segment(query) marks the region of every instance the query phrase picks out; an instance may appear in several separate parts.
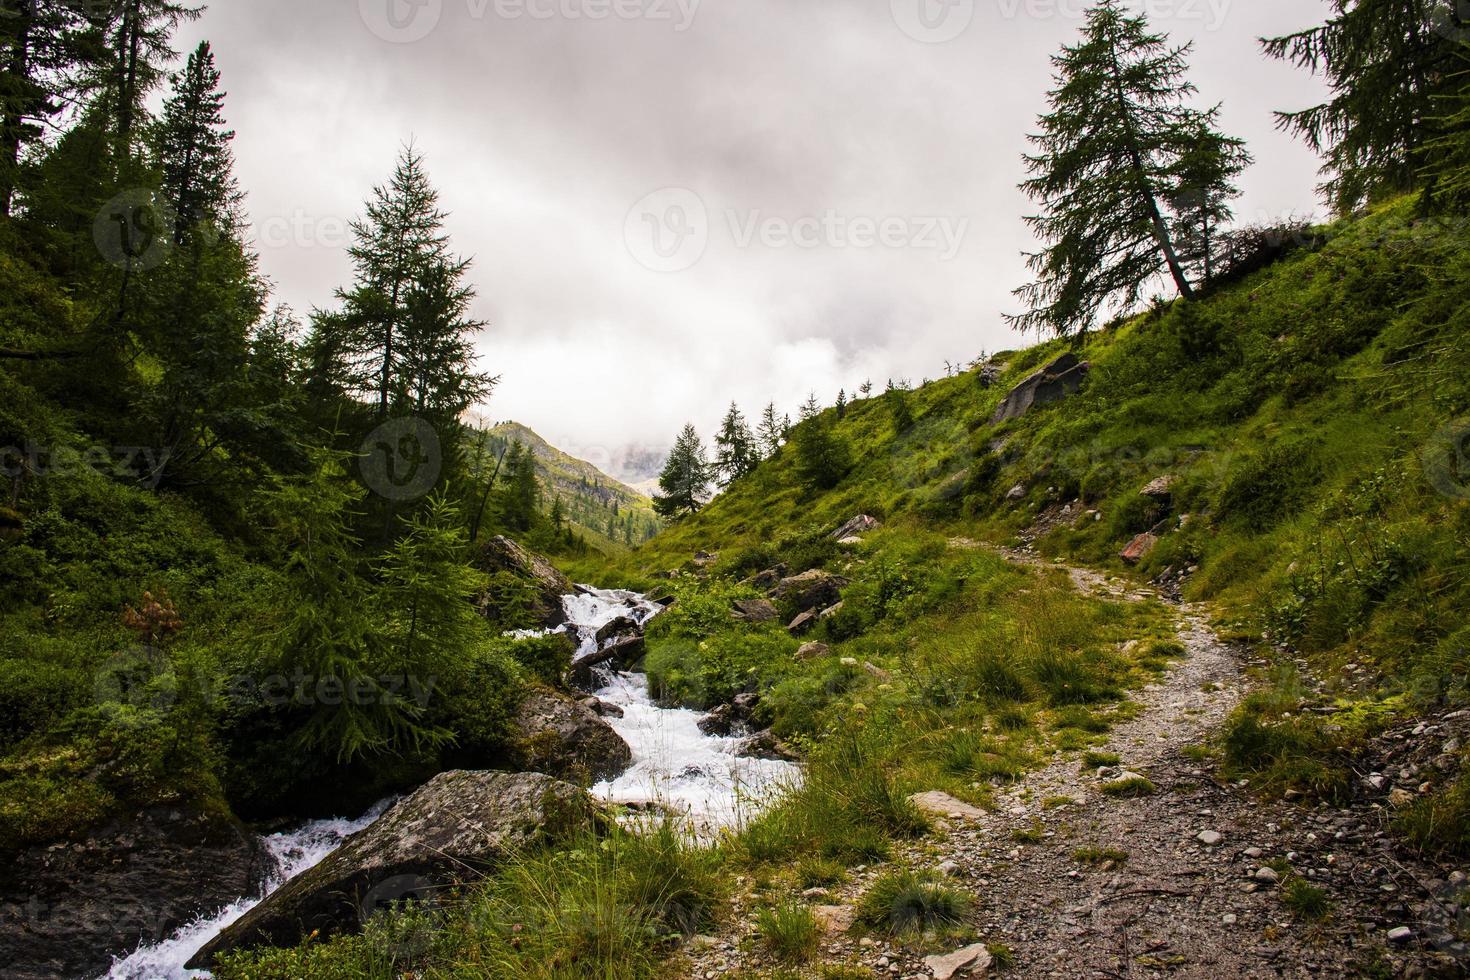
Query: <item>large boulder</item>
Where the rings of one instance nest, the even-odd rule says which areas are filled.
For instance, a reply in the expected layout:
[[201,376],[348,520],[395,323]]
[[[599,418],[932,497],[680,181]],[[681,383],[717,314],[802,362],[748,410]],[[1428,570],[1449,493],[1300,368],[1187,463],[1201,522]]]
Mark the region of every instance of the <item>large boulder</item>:
[[830,607],[841,600],[841,588],[847,584],[847,580],[818,569],[814,569],[782,580],[771,590],[771,597],[778,602],[787,604],[796,612],[803,612]]
[[189,962],[189,968],[208,969],[215,956],[226,951],[257,946],[292,947],[316,931],[323,937],[356,930],[381,901],[412,895],[431,895],[458,882],[474,880],[506,857],[539,841],[563,837],[598,820],[596,805],[581,789],[543,774],[453,771],[441,774],[393,806],[381,818],[351,837],[320,863],[292,879],[204,946]]
[[32,847],[7,855],[7,873],[0,877],[0,962],[5,976],[19,980],[99,976],[108,969],[113,955],[127,954],[142,944],[160,941],[204,911],[218,909],[260,888],[272,865],[258,837],[233,821],[183,807],[155,807],[117,819],[90,831],[80,841]]
[[991,421],[994,426],[1005,421],[1022,417],[1035,407],[1060,401],[1077,392],[1092,367],[1088,362],[1080,362],[1070,351],[1024,380],[1005,397],[998,407]]
[[475,557],[475,568],[491,574],[505,572],[524,579],[534,587],[536,596],[532,612],[537,622],[547,629],[558,627],[568,622],[561,599],[575,591],[574,584],[543,556],[529,551],[510,539],[501,535],[488,540]]
[[753,624],[762,624],[777,621],[781,616],[776,606],[770,601],[765,599],[743,599],[733,602],[731,616],[735,621]]
[[631,765],[632,754],[629,745],[592,708],[562,693],[546,688],[532,688],[523,699],[514,719],[518,734],[518,762],[528,769],[562,778],[597,781],[617,777]]
[[1125,548],[1119,557],[1126,563],[1132,565],[1138,564],[1152,552],[1159,542],[1158,536],[1149,531],[1136,536]]

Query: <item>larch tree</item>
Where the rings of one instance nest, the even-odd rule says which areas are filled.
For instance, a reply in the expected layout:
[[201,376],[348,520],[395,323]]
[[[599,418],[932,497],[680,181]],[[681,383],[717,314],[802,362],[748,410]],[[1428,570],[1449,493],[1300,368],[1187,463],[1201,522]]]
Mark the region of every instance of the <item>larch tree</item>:
[[1333,15],[1324,23],[1302,31],[1261,41],[1267,54],[1323,76],[1330,86],[1330,98],[1315,107],[1276,113],[1280,127],[1301,137],[1311,148],[1324,155],[1322,192],[1339,213],[1348,213],[1382,196],[1405,192],[1436,176],[1435,160],[1445,131],[1444,99],[1466,89],[1465,37],[1470,28],[1470,7],[1450,0],[1332,0]]
[[[1189,46],[1171,47],[1164,36],[1151,32],[1144,17],[1128,15],[1119,0],[1103,0],[1088,12],[1081,39],[1054,57],[1055,87],[1049,94],[1051,110],[1040,118],[1040,132],[1029,138],[1038,151],[1024,157],[1031,176],[1021,187],[1039,204],[1041,213],[1025,219],[1046,246],[1026,258],[1036,280],[1015,291],[1029,309],[1008,319],[1018,328],[1065,335],[1090,329],[1105,306],[1127,310],[1137,304],[1149,282],[1167,274],[1182,297],[1194,297],[1167,208],[1179,191],[1181,161],[1212,146],[1219,155],[1240,150],[1238,142],[1222,137],[1201,143],[1202,134],[1213,134],[1214,112],[1202,112],[1187,105],[1195,90],[1186,77]],[[1228,178],[1221,176],[1195,190],[1211,201],[1229,200]],[[1204,161],[1195,159],[1190,172],[1194,177],[1211,171]],[[1232,169],[1223,163],[1213,169],[1225,175]]]
[[668,519],[675,519],[697,512],[708,498],[712,479],[712,469],[707,458],[705,448],[692,424],[687,424],[677,438],[660,476],[659,485],[662,492],[654,496],[654,508],[658,514]]
[[756,438],[736,404],[732,403],[715,438],[716,452],[715,467],[723,484],[727,486],[754,470],[760,459],[756,444]]
[[777,413],[774,403],[769,403],[764,410],[758,427],[757,436],[761,453],[767,459],[774,457],[779,450],[784,440],[787,427]]

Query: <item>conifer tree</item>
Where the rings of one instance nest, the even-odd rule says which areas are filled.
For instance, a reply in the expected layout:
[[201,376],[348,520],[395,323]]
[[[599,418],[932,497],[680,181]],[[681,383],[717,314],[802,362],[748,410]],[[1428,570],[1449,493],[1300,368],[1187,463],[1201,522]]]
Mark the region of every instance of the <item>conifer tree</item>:
[[7,0],[0,12],[0,219],[11,216],[25,149],[43,138],[45,126],[63,110],[71,80],[87,65],[94,49],[95,30],[74,0]]
[[778,416],[774,403],[769,403],[763,411],[757,434],[762,455],[768,459],[774,457],[779,450],[784,439],[786,427]]
[[845,418],[848,401],[845,389],[840,389],[835,406],[837,416],[839,420]]
[[697,512],[708,498],[712,474],[703,445],[693,425],[687,424],[677,438],[660,476],[659,483],[662,493],[654,496],[654,507],[657,513],[668,519],[676,519]]
[[112,139],[116,176],[124,179],[124,170],[132,165],[148,116],[146,100],[165,77],[166,67],[177,56],[171,45],[172,34],[180,23],[197,19],[203,9],[168,0],[112,0],[111,5],[102,7],[104,57],[88,66],[79,79],[79,87],[94,93],[103,110]]
[[[1040,132],[1030,138],[1039,151],[1024,158],[1032,175],[1021,187],[1041,206],[1041,213],[1025,219],[1046,244],[1042,251],[1026,255],[1037,280],[1015,291],[1028,305],[1028,312],[1010,318],[1015,327],[1065,335],[1090,329],[1105,305],[1124,310],[1136,305],[1148,283],[1167,273],[1183,298],[1194,296],[1166,209],[1171,198],[1178,195],[1182,159],[1189,153],[1238,151],[1240,144],[1223,136],[1201,143],[1202,132],[1213,133],[1214,113],[1201,113],[1185,105],[1194,88],[1186,79],[1188,46],[1170,48],[1164,36],[1150,32],[1144,17],[1126,14],[1120,0],[1102,0],[1089,11],[1081,40],[1054,58],[1057,85],[1049,94],[1052,110],[1040,118]],[[1214,182],[1192,189],[1214,203],[1228,196],[1228,166],[1211,167],[1196,158],[1190,174],[1217,173]]]
[[1464,3],[1441,0],[1332,0],[1333,15],[1323,24],[1297,33],[1261,40],[1268,55],[1324,76],[1332,91],[1329,100],[1307,109],[1277,113],[1278,123],[1325,157],[1322,191],[1339,213],[1348,213],[1382,195],[1405,192],[1438,172],[1434,150],[1447,131],[1443,100],[1466,89],[1465,47],[1460,40],[1470,28],[1470,10]]
[[831,489],[841,482],[852,467],[850,446],[834,432],[833,419],[821,412],[813,395],[802,408],[802,420],[793,433],[797,471],[802,481],[808,486],[819,489]]
[[[484,624],[471,601],[482,579],[467,563],[467,539],[460,513],[442,494],[429,499],[422,513],[407,520],[407,527],[378,564],[380,608],[386,615],[384,675],[414,681],[403,686],[409,691],[432,692],[437,681],[457,669],[457,663],[484,632]],[[441,742],[449,733],[420,729],[411,731],[418,741]],[[414,719],[424,706],[410,700],[399,707]],[[401,695],[383,694],[397,700]]]
[[175,217],[174,242],[182,247],[188,234],[203,222],[231,231],[237,222],[237,211],[241,196],[233,175],[233,163],[230,144],[235,134],[226,127],[223,111],[225,94],[220,88],[220,77],[209,42],[205,41],[190,55],[184,70],[173,77],[173,92],[164,107],[156,128],[155,147],[162,171],[162,191]]
[[505,459],[505,478],[501,489],[500,504],[502,521],[508,529],[523,532],[531,530],[535,523],[539,505],[540,492],[536,474],[534,453],[517,440],[512,445]]
[[[375,397],[379,419],[388,415],[396,390],[402,390],[400,372],[404,355],[404,333],[409,316],[407,306],[414,283],[436,268],[463,271],[463,265],[450,256],[448,238],[442,227],[447,216],[439,207],[437,191],[431,185],[420,154],[411,147],[404,148],[389,183],[375,187],[363,218],[351,223],[355,244],[349,249],[357,279],[351,291],[338,294],[344,304],[343,317],[322,322],[347,331],[343,346],[351,359],[348,372],[359,390]],[[446,278],[457,283],[458,276],[451,271]]]
[[715,438],[716,448],[715,468],[723,483],[727,486],[751,472],[759,461],[754,435],[737,405],[732,403],[722,423],[721,429]]

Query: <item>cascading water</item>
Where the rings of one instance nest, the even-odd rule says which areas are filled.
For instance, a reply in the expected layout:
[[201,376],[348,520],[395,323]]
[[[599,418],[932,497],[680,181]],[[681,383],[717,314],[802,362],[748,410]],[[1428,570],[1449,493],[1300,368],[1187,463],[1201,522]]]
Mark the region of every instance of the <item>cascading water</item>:
[[[698,831],[731,826],[798,780],[800,770],[792,763],[738,756],[743,739],[705,735],[697,725],[706,716],[692,710],[660,707],[650,695],[647,675],[597,668],[603,684],[596,697],[623,710],[623,716],[606,721],[632,748],[632,765],[623,775],[591,787],[592,794],[609,802],[653,804],[687,818]],[[242,898],[214,914],[204,914],[163,941],[116,959],[105,980],[177,980],[208,975],[183,966],[212,937],[245,914],[286,881],[320,862],[349,835],[367,827],[387,809],[387,800],[356,820],[335,819],[312,822],[292,832],[270,835],[262,840],[277,866],[259,897]],[[664,608],[635,592],[582,587],[580,592],[562,599],[568,622],[559,631],[575,636],[580,643],[573,662],[596,655],[600,649],[597,632],[622,617],[643,627]]]
[[203,914],[160,943],[141,947],[130,955],[116,958],[105,980],[175,980],[179,978],[208,976],[204,972],[187,970],[184,965],[205,943],[257,905],[268,895],[287,881],[317,864],[340,845],[345,838],[371,824],[386,810],[391,801],[382,801],[357,820],[333,819],[313,821],[295,830],[266,836],[261,840],[275,866],[259,896],[242,898],[211,914]]

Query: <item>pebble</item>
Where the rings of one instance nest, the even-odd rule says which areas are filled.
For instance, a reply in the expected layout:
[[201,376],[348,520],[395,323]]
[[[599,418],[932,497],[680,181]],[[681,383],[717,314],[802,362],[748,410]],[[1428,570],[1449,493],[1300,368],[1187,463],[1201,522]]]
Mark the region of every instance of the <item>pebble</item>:
[[1227,913],[1221,916],[1221,921],[1223,925],[1234,925],[1237,921],[1237,916],[1232,913]]
[[1259,847],[1252,846],[1247,848],[1242,852],[1244,856],[1251,859],[1260,858],[1263,852]]
[[1413,930],[1406,926],[1400,926],[1392,929],[1387,933],[1387,937],[1390,942],[1399,943],[1403,943],[1408,941],[1413,938]]
[[1199,842],[1207,846],[1215,846],[1221,843],[1223,839],[1222,835],[1218,832],[1213,830],[1203,830],[1195,837]]
[[1269,884],[1275,884],[1279,882],[1280,878],[1279,874],[1272,868],[1264,866],[1255,871],[1254,878],[1258,881]]

